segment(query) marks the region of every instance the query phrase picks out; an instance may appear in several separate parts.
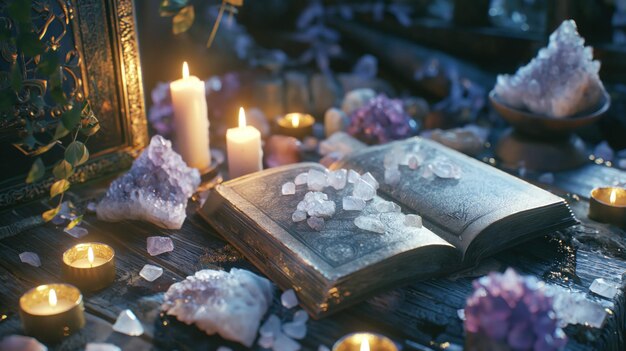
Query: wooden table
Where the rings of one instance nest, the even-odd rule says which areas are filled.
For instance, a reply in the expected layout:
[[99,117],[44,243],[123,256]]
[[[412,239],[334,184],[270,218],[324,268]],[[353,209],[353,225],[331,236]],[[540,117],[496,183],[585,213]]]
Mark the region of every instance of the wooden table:
[[[50,223],[0,241],[0,337],[21,332],[17,300],[28,289],[39,284],[60,281],[62,252],[78,242],[97,241],[111,245],[116,250],[117,276],[113,285],[99,292],[85,294],[87,326],[58,345],[50,345],[53,350],[83,349],[87,342],[110,342],[126,350],[213,350],[222,345],[238,350],[245,348],[216,336],[207,336],[193,326],[188,326],[161,314],[159,308],[168,286],[203,268],[226,269],[236,267],[257,270],[197,216],[191,213],[181,230],[164,230],[147,223],[131,221],[108,223],[97,220],[93,214],[87,214],[82,225],[89,230],[89,235],[78,241]],[[591,187],[626,181],[626,173],[612,168],[590,164],[580,169],[555,174],[555,183],[541,186],[567,198],[582,224],[547,238],[538,239],[497,255],[471,271],[451,277],[415,283],[384,293],[356,306],[325,319],[308,323],[308,335],[301,342],[304,350],[317,350],[319,345],[331,346],[341,336],[352,331],[367,330],[386,334],[403,346],[404,350],[460,349],[463,344],[463,325],[456,312],[463,307],[474,277],[495,269],[503,269],[510,265],[523,274],[531,274],[549,282],[586,292],[594,278],[618,280],[626,269],[626,234],[623,230],[587,220],[588,196]],[[626,301],[622,293],[612,301],[588,294],[588,299],[602,303],[611,313],[603,329],[594,330],[579,326],[568,326],[566,331],[570,337],[569,350],[599,349],[608,350],[624,350],[626,333]],[[141,337],[132,337],[111,331],[111,327],[120,311],[127,308],[133,310],[143,324],[146,331]],[[44,201],[16,208],[0,213],[0,224],[5,225],[40,213],[49,207]],[[175,243],[175,251],[154,257],[146,253],[146,237],[154,235],[168,235]],[[81,206],[99,197],[106,189],[107,182],[85,185],[69,194]],[[154,282],[147,282],[137,274],[146,263],[164,267],[164,274]],[[21,263],[18,254],[25,251],[37,252],[41,258],[42,266],[37,268]],[[286,311],[280,304],[278,291],[270,313],[277,313],[283,320],[289,319],[294,310]]]

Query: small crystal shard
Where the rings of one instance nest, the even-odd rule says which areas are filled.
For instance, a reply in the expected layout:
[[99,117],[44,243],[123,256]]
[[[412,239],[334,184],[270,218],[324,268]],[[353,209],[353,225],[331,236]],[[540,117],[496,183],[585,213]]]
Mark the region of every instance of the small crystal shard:
[[379,184],[378,182],[369,171],[363,175],[361,177],[364,181],[371,185],[374,189],[378,189],[379,188]]
[[296,185],[300,185],[305,184],[308,182],[308,174],[306,173],[299,173],[294,180],[294,182]]
[[72,227],[74,228],[68,229],[64,229],[64,232],[75,238],[79,239],[87,235],[88,235],[88,230],[85,228],[77,226]]
[[93,202],[89,202],[86,207],[87,210],[92,213],[96,213],[97,205],[97,203]]
[[307,219],[307,212],[299,210],[296,210],[292,215],[292,221],[295,222],[299,222],[303,221]]
[[314,169],[310,169],[307,175],[307,183],[309,190],[320,191],[324,189],[328,184],[327,173],[319,171]]
[[271,314],[266,320],[263,324],[259,330],[260,336],[270,337],[274,338],[280,333],[281,325],[280,319],[274,314]]
[[408,214],[406,215],[405,216],[404,223],[406,226],[418,228],[422,228],[423,225],[421,216],[413,214]]
[[127,335],[133,336],[137,336],[142,335],[144,331],[143,327],[141,323],[134,314],[131,310],[128,309],[121,311],[114,325],[113,326],[113,330]]
[[337,190],[341,190],[342,189],[346,186],[347,178],[347,170],[343,169],[339,169],[328,174],[328,185],[331,186]]
[[384,182],[389,185],[394,185],[399,183],[401,179],[401,174],[400,170],[396,167],[392,168],[385,168],[384,173]]
[[179,154],[172,150],[171,142],[156,134],[151,140],[150,144],[134,162],[129,172],[115,180],[110,186],[105,196],[96,208],[98,219],[108,221],[119,221],[125,219],[134,219],[145,220],[164,228],[171,229],[180,229],[186,217],[186,210],[188,199],[196,190],[200,183],[200,175],[198,170],[187,166]]
[[308,215],[312,217],[330,218],[334,215],[336,207],[334,201],[314,201],[307,211]]
[[619,287],[616,284],[609,282],[602,278],[598,278],[594,280],[589,289],[593,293],[612,300],[619,291]]
[[39,257],[36,253],[32,252],[23,252],[19,254],[19,255],[21,262],[28,264],[35,267],[40,267],[41,265],[41,261]]
[[0,350],[5,351],[47,351],[48,349],[45,345],[41,344],[37,339],[30,337],[19,335],[10,335],[3,338],[0,342]]
[[547,184],[553,184],[555,179],[553,173],[544,173],[540,175],[537,180],[542,183]]
[[291,195],[295,194],[296,190],[296,186],[295,183],[291,182],[286,182],[288,183],[283,184],[281,189],[282,195]]
[[363,199],[352,196],[345,196],[342,201],[342,206],[344,210],[349,211],[360,211],[364,209],[366,205],[366,203]]
[[281,332],[274,340],[272,348],[273,351],[296,351],[300,350],[301,346],[300,344],[286,335]]
[[123,351],[118,346],[108,343],[87,343],[85,350],[86,351]]
[[293,320],[294,323],[305,323],[308,321],[309,317],[308,313],[306,311],[302,310],[299,310],[294,313]]
[[281,303],[285,308],[290,309],[298,305],[298,300],[294,290],[293,289],[289,289],[285,291],[284,291],[281,296]]
[[142,277],[146,280],[150,282],[152,282],[158,278],[163,274],[163,268],[156,266],[148,264],[146,264],[142,269],[139,274]]
[[306,336],[307,330],[306,324],[302,323],[289,322],[284,324],[283,323],[282,329],[284,333],[285,334],[290,337],[294,339],[302,339]]
[[353,195],[354,197],[362,199],[366,201],[373,199],[376,194],[376,189],[368,182],[361,178],[355,183],[353,191]]
[[159,255],[163,253],[169,252],[174,250],[174,246],[173,242],[169,237],[157,236],[147,237],[147,250],[150,255],[153,256]]
[[381,213],[396,212],[401,212],[401,209],[399,205],[395,203],[395,202],[382,200],[382,201],[377,202],[374,204],[374,208],[377,212]]
[[461,171],[459,167],[451,161],[447,159],[437,159],[432,163],[427,166],[437,177],[447,179],[461,179]]
[[323,218],[315,217],[311,217],[307,219],[307,223],[311,229],[318,231],[320,231],[324,228],[325,222]]
[[258,345],[263,348],[268,349],[272,348],[274,341],[274,337],[272,336],[260,336],[258,340]]
[[578,292],[574,292],[568,289],[555,285],[551,285],[547,287],[553,293],[554,309],[558,318],[565,324],[575,324],[584,325],[593,328],[602,328],[606,320],[607,312],[603,306],[593,301],[588,300],[583,293]]
[[357,227],[364,230],[383,234],[385,231],[385,227],[383,223],[378,218],[371,216],[360,216],[354,219],[354,223]]
[[410,169],[414,170],[418,168],[420,164],[420,162],[416,155],[409,155],[407,162],[407,165]]
[[178,320],[187,324],[194,324],[209,335],[217,333],[225,339],[238,342],[249,348],[256,338],[261,319],[267,311],[273,299],[273,290],[272,285],[269,281],[246,270],[232,268],[229,272],[207,269],[200,271],[180,282],[172,284],[165,294],[162,309],[169,315],[174,315]]
[[359,173],[351,169],[348,172],[348,182],[353,184],[357,182],[360,178],[361,177]]

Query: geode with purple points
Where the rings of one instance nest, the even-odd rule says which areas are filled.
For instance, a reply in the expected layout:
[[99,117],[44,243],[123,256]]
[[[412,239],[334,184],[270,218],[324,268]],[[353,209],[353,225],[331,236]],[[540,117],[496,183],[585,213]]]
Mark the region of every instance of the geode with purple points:
[[467,334],[466,350],[500,349],[505,350],[534,350],[549,351],[562,349],[565,345],[567,340],[563,330],[559,327],[553,305],[553,296],[545,291],[545,285],[533,277],[523,277],[517,274],[513,269],[509,268],[504,274],[493,272],[473,282],[474,293],[466,300],[464,328]]
[[415,121],[410,118],[404,110],[402,101],[395,99],[390,99],[382,93],[367,102],[365,105],[357,109],[350,114],[350,124],[347,131],[351,135],[368,144],[382,144],[394,140],[399,140],[404,139],[415,134],[417,129],[417,125]]
[[105,196],[97,206],[96,211],[99,219],[107,221],[118,221],[126,219],[132,219],[145,220],[164,228],[171,229],[180,229],[186,217],[186,208],[188,199],[196,190],[200,183],[200,175],[198,170],[187,166],[179,154],[172,150],[171,142],[156,134],[151,140],[150,144],[134,162],[129,172],[116,179],[110,186]]

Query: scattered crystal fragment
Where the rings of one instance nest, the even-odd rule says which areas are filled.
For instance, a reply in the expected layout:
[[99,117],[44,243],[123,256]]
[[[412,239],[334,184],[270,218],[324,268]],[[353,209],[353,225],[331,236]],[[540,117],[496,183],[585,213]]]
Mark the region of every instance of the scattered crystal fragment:
[[268,349],[272,348],[274,341],[274,337],[272,336],[260,336],[258,340],[258,345],[263,348]]
[[373,176],[370,172],[368,172],[361,176],[361,179],[368,183],[369,184],[375,189],[377,189],[379,188],[379,184],[378,182]]
[[551,173],[547,172],[549,173],[544,173],[540,175],[537,179],[540,182],[546,184],[553,184],[555,179],[553,173]]
[[308,174],[306,173],[300,173],[295,177],[294,182],[296,185],[300,185],[305,184],[308,182]]
[[142,269],[139,274],[142,277],[146,280],[150,282],[152,282],[158,278],[163,274],[163,268],[156,266],[148,264],[146,264]]
[[428,167],[437,177],[447,179],[449,178],[454,179],[461,179],[461,169],[455,164],[451,161],[447,159],[437,159],[428,165]]
[[172,251],[174,250],[174,246],[173,242],[169,237],[159,236],[153,236],[147,238],[147,250],[150,255],[153,256]]
[[224,346],[220,346],[215,350],[218,351],[231,351],[233,350],[229,347]]
[[271,314],[266,320],[263,324],[259,330],[259,333],[263,336],[270,337],[274,338],[276,336],[280,333],[281,325],[280,319],[274,314]]
[[575,324],[584,325],[593,328],[602,328],[606,320],[607,313],[604,307],[597,303],[587,299],[583,293],[575,292],[560,286],[550,285],[546,287],[553,294],[554,308],[558,318],[565,324]]
[[342,189],[346,186],[347,178],[347,170],[343,169],[339,169],[328,174],[328,185],[331,186],[337,190],[341,190]]
[[374,204],[374,208],[377,212],[381,213],[396,212],[401,212],[401,209],[399,205],[394,202],[390,201],[380,200],[382,201],[377,202]]
[[93,202],[89,202],[86,207],[86,209],[90,212],[95,213],[97,209],[97,203]]
[[77,226],[72,227],[74,228],[68,229],[64,229],[64,232],[75,238],[79,239],[87,235],[88,235],[88,230],[85,228]]
[[19,255],[21,262],[28,264],[35,267],[40,267],[41,265],[41,261],[39,257],[36,253],[32,252],[23,252],[19,254]]
[[87,343],[85,350],[86,351],[123,351],[119,347],[113,344],[107,343]]
[[385,168],[384,173],[384,180],[386,184],[390,185],[394,185],[400,182],[401,177],[401,173],[399,169],[396,167],[394,168]]
[[306,324],[302,323],[290,322],[288,322],[282,325],[282,327],[283,333],[294,339],[302,339],[306,336],[307,330]]
[[353,184],[357,182],[360,178],[361,177],[359,173],[351,169],[348,172],[348,182]]
[[592,283],[589,289],[593,293],[599,295],[608,299],[613,299],[618,292],[619,292],[619,288],[616,284],[609,282],[602,278],[596,278]]
[[322,192],[316,191],[310,191],[305,194],[304,201],[308,202],[315,201],[319,201],[328,200],[328,195]]
[[399,147],[395,146],[386,154],[385,155],[383,161],[384,168],[396,168],[402,163],[403,163],[402,157],[404,156],[404,153]]
[[225,339],[238,342],[249,348],[255,341],[261,320],[267,311],[273,299],[273,291],[272,284],[266,279],[242,269],[231,268],[230,272],[207,269],[200,271],[180,282],[172,284],[165,294],[162,309],[169,315],[174,315],[180,321],[187,324],[194,324],[209,335],[217,333]]
[[41,344],[37,339],[30,337],[19,335],[10,335],[3,338],[0,342],[0,350],[5,351],[47,351],[48,349],[45,345]]
[[418,168],[421,163],[417,155],[413,154],[412,154],[408,156],[407,165],[410,169],[414,170]]
[[131,310],[128,309],[121,311],[114,325],[113,326],[113,330],[127,335],[133,336],[137,336],[142,335],[144,331],[143,327],[141,323],[134,314]]
[[458,309],[457,311],[457,315],[459,319],[464,321],[465,319],[465,310],[463,309]]
[[407,214],[406,216],[405,214],[404,224],[407,226],[411,227],[422,228],[423,225],[421,216],[414,214]]
[[307,219],[307,223],[311,229],[318,231],[320,231],[324,228],[325,222],[323,218],[315,217],[311,217]]
[[275,339],[272,348],[273,351],[296,351],[300,350],[301,346],[300,344],[286,335],[281,332]]
[[186,209],[189,197],[193,195],[200,183],[200,175],[197,169],[188,167],[179,154],[172,150],[171,142],[156,134],[151,140],[150,144],[134,162],[129,172],[112,182],[105,196],[97,207],[97,215],[100,220],[113,221],[119,221],[125,219],[136,219],[145,220],[164,228],[171,229],[180,229],[186,217]]
[[289,289],[285,291],[284,291],[281,296],[281,303],[285,308],[290,309],[298,305],[298,300],[294,290],[293,289]]
[[354,220],[354,224],[359,228],[364,230],[378,233],[382,234],[385,233],[385,227],[383,223],[377,218],[372,216],[359,216]]
[[314,217],[329,218],[333,216],[335,212],[336,208],[334,201],[314,201],[308,208],[307,215]]
[[292,221],[295,222],[299,222],[303,221],[307,219],[307,212],[299,210],[296,210],[292,215]]
[[296,323],[305,323],[308,321],[309,317],[308,313],[306,311],[302,310],[299,310],[295,312],[293,316],[293,322]]
[[281,188],[282,195],[291,195],[295,194],[296,190],[296,186],[295,183],[291,182],[286,182],[286,183],[282,185],[282,190]]
[[319,345],[318,350],[319,351],[330,351],[330,348],[326,347],[328,346],[323,345]]
[[353,194],[354,197],[362,199],[366,201],[373,199],[376,194],[375,188],[369,183],[362,179],[358,179],[360,180],[354,185]]
[[363,199],[352,196],[345,196],[342,201],[342,206],[344,210],[351,211],[360,211],[364,209],[366,205],[365,201]]
[[314,169],[310,169],[307,175],[307,183],[309,190],[320,191],[324,189],[328,185],[327,174],[324,172],[319,171]]

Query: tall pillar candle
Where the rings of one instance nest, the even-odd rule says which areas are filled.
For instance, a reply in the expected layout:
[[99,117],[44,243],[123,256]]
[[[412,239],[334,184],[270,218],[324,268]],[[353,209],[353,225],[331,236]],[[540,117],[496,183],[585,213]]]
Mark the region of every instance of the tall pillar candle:
[[174,143],[176,151],[180,154],[189,167],[197,168],[202,172],[210,167],[211,161],[211,156],[209,146],[209,124],[204,82],[195,76],[190,76],[187,62],[183,63],[183,78],[175,81],[170,84],[171,93],[174,113],[174,122],[175,138]]
[[228,129],[226,134],[227,144],[227,149],[229,172],[230,178],[235,178],[250,173],[256,172],[262,170],[262,156],[263,154],[261,142],[261,134],[257,129],[251,126],[246,126],[245,111],[240,107],[239,116],[239,127]]

